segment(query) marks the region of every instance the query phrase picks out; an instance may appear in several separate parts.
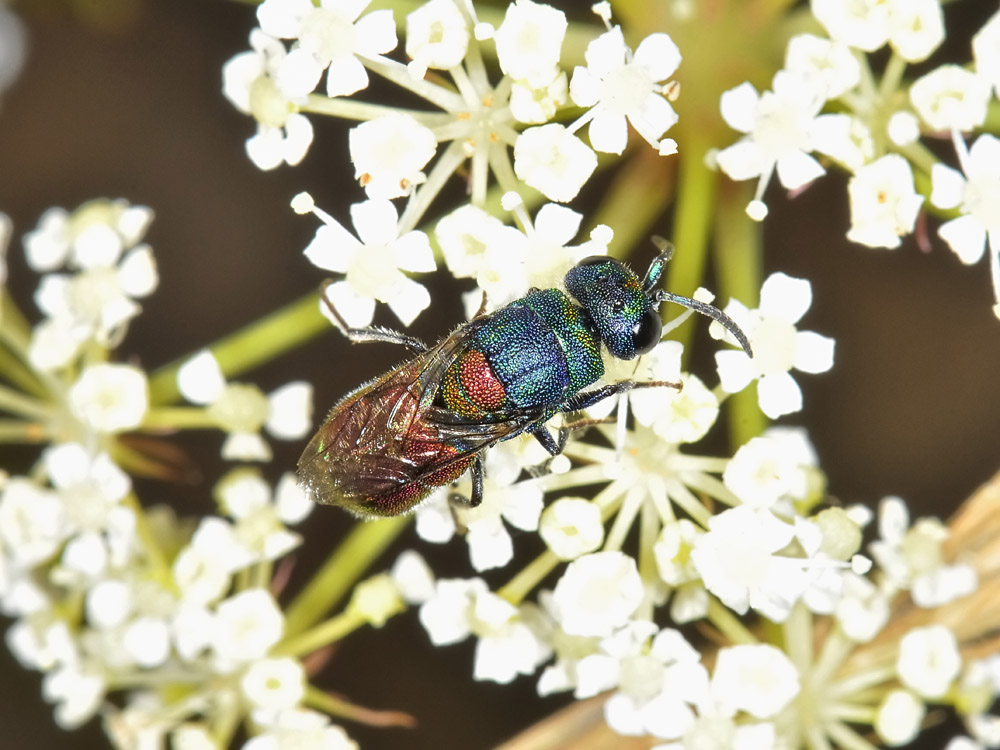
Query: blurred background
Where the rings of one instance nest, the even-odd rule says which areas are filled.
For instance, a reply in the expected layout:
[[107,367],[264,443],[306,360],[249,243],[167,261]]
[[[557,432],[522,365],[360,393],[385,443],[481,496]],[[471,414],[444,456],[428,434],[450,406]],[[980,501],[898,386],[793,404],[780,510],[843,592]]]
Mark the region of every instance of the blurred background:
[[[50,205],[71,209],[94,197],[122,198],[152,207],[157,215],[147,236],[158,260],[161,284],[133,325],[119,354],[150,369],[187,354],[317,288],[324,275],[301,256],[318,222],[292,213],[288,200],[303,189],[340,219],[362,195],[346,155],[346,123],[313,118],[317,137],[303,165],[262,173],[245,156],[243,144],[255,124],[230,106],[221,93],[221,65],[248,47],[247,34],[255,24],[254,5],[220,0],[33,0],[13,5],[28,29],[27,63],[17,82],[0,97],[0,208],[13,218],[16,236],[8,252],[9,286],[25,313],[38,319],[31,295],[38,278],[25,267],[19,239]],[[931,251],[923,253],[911,238],[894,252],[852,245],[843,237],[850,219],[844,176],[834,172],[793,198],[772,190],[765,234],[766,273],[777,270],[812,281],[814,302],[802,326],[837,339],[834,370],[800,377],[806,408],[785,423],[808,426],[834,496],[842,502],[875,504],[887,494],[901,495],[919,515],[945,516],[1000,465],[1000,323],[990,312],[991,292],[986,265],[965,268],[936,236],[936,222],[930,219]],[[539,699],[529,678],[508,686],[472,682],[472,642],[437,650],[432,647],[412,612],[351,637],[315,682],[364,706],[410,712],[420,722],[414,731],[344,725],[363,748],[489,748],[567,701],[559,698]],[[243,376],[269,390],[290,380],[307,379],[315,385],[317,422],[342,393],[397,363],[403,354],[392,346],[353,347],[331,332],[278,361]],[[0,749],[35,747],[107,747],[96,721],[74,734],[60,731],[39,694],[39,675],[22,671],[4,647],[0,652]],[[175,485],[143,481],[137,489],[144,501],[169,503],[184,515],[211,512],[210,485],[227,468],[218,461],[219,434],[185,436],[181,444],[196,458],[201,480]],[[338,510],[319,507],[303,526],[306,539],[290,585],[299,585],[349,527],[350,519]],[[460,285],[439,275],[430,282],[434,302],[413,327],[414,334],[433,341],[461,321]],[[952,58],[967,61],[969,35],[994,11],[996,4],[969,0],[946,7]],[[439,549],[418,542],[439,575],[471,576],[465,545],[458,541]],[[264,469],[272,480],[293,467],[303,445],[276,444],[274,461]],[[711,342],[703,337],[694,370],[712,383]],[[4,447],[3,466],[25,466],[35,454]],[[537,539],[515,537],[517,551],[537,553]],[[920,746],[940,747],[952,729],[944,727]],[[727,450],[725,436],[717,433],[707,445],[721,454]],[[639,247],[634,264],[643,269],[653,250]],[[417,542],[411,530],[397,548]],[[671,236],[666,217],[656,231]]]

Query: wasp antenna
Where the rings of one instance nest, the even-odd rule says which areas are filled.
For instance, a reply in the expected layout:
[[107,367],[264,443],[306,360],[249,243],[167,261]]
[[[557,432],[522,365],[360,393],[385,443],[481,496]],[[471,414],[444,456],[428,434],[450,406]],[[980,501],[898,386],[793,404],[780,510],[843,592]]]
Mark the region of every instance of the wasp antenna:
[[643,281],[642,286],[643,291],[648,295],[652,294],[653,289],[657,287],[665,265],[669,262],[673,255],[674,251],[674,246],[669,241],[662,237],[654,235],[651,239],[653,243],[661,253],[652,261]]
[[662,256],[666,256],[663,260],[664,263],[671,259],[675,249],[673,244],[668,240],[658,235],[652,235],[651,241]]
[[673,302],[712,318],[726,328],[736,339],[748,356],[753,357],[752,349],[745,334],[731,317],[712,305],[663,290],[657,290],[655,294],[656,302],[667,301]]
[[320,295],[323,302],[326,307],[330,312],[337,326],[345,336],[350,337],[349,332],[351,328],[336,308],[327,293],[329,286],[334,283],[332,279],[327,279],[320,285]]

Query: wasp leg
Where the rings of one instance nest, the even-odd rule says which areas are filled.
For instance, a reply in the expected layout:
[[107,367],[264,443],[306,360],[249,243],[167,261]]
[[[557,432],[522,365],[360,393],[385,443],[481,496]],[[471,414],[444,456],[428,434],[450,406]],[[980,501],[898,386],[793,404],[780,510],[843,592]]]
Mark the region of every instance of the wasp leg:
[[668,381],[646,381],[640,382],[627,380],[611,384],[589,391],[578,393],[566,400],[560,411],[565,412],[570,412],[582,410],[612,396],[635,389],[653,387],[669,387],[679,390],[683,387],[680,383]]
[[482,297],[481,303],[477,311],[473,317],[473,319],[481,317],[485,313],[487,305],[487,294],[484,289]]
[[332,281],[326,281],[321,288],[321,297],[325,305],[330,312],[338,329],[353,343],[379,342],[396,344],[405,346],[418,353],[422,353],[428,350],[428,346],[421,340],[394,330],[378,326],[372,326],[361,328],[356,328],[349,326],[327,295],[327,289]]
[[561,437],[562,430],[560,430],[560,439],[558,443],[544,425],[540,425],[537,429],[533,430],[531,433],[547,452],[553,457],[559,455],[562,451],[565,445],[566,440]]
[[539,477],[547,472],[552,459],[563,452],[571,432],[588,427],[613,421],[612,417],[600,419],[585,419],[562,425],[557,432],[558,437],[554,439],[546,427],[541,426],[531,433],[550,454],[550,458],[538,465],[525,468],[533,477]]
[[[457,492],[453,492],[449,494],[449,504],[451,505],[453,516],[456,508],[475,508],[482,504],[484,480],[484,468],[481,456],[477,456],[474,461],[471,468],[472,489],[470,498]],[[456,525],[460,525],[459,520],[455,517]]]

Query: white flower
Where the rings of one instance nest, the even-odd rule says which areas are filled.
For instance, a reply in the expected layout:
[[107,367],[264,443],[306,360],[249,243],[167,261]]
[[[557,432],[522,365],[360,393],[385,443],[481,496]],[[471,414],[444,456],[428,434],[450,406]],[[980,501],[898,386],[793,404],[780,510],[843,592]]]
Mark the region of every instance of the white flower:
[[[486,454],[483,498],[481,504],[474,508],[448,508],[448,497],[452,488],[443,488],[418,510],[418,532],[429,541],[446,541],[453,533],[455,520],[467,530],[466,539],[472,564],[477,572],[506,565],[513,558],[513,542],[503,520],[523,531],[536,531],[543,506],[543,491],[537,483],[530,481],[516,482],[523,468],[513,440],[495,447]],[[468,497],[471,490],[471,480],[467,478],[457,491]],[[446,513],[454,517],[448,520]],[[429,529],[429,537],[424,535]]]
[[614,629],[625,624],[640,605],[644,596],[644,587],[634,559],[616,551],[604,551],[581,556],[569,564],[556,584],[552,600],[560,626],[567,634],[587,636],[606,636]]
[[785,70],[803,77],[812,77],[822,82],[823,96],[827,99],[834,99],[854,88],[860,80],[860,65],[846,44],[810,34],[799,34],[789,40],[786,51]]
[[174,576],[185,602],[201,605],[217,600],[229,589],[231,573],[250,564],[254,558],[253,553],[237,540],[233,527],[226,520],[215,517],[206,517],[201,520],[188,545],[181,549],[173,563]]
[[826,29],[832,39],[867,52],[875,51],[886,43],[889,33],[889,3],[878,0],[811,0],[810,4],[812,13]]
[[[728,350],[715,353],[723,390],[734,394],[754,380],[758,380],[758,401],[763,412],[772,419],[800,410],[802,406],[801,391],[789,372],[793,369],[809,373],[820,373],[831,369],[833,361],[834,340],[816,333],[796,330],[796,324],[812,303],[811,288],[808,281],[774,272],[762,285],[758,310],[749,310],[733,299],[725,310],[741,327],[753,344],[754,356],[751,360],[743,351]],[[713,336],[728,335],[719,324],[713,323],[709,330]]]
[[512,79],[525,82],[532,87],[546,84],[551,81],[559,61],[563,39],[568,25],[564,13],[548,5],[536,3],[529,0],[517,0],[508,5],[503,22],[494,34],[498,61],[502,71]]
[[851,207],[851,227],[847,234],[848,239],[872,247],[899,247],[901,237],[913,231],[924,198],[915,191],[912,171],[909,164],[903,157],[896,154],[888,154],[856,171],[848,185]]
[[[939,234],[965,264],[977,263],[988,244],[990,251],[991,263],[995,268],[1000,262],[1000,159],[1000,139],[985,133],[967,151],[964,141],[956,138],[956,148],[964,174],[937,162],[932,169],[933,190],[930,201],[938,207],[948,209],[959,208],[962,216],[945,222],[939,229]],[[994,278],[1000,278],[994,267]]]
[[149,295],[157,287],[158,279],[152,252],[148,245],[138,243],[152,218],[152,212],[144,206],[131,206],[124,201],[97,200],[82,205],[71,214],[57,207],[46,211],[37,228],[25,236],[25,248],[29,264],[37,271],[49,271],[65,265],[74,273],[54,273],[44,276],[35,294],[35,301],[47,317],[34,329],[28,358],[38,369],[49,370],[67,365],[88,341],[95,341],[104,348],[112,348],[124,335],[128,323],[141,309],[135,300]]
[[426,180],[422,169],[436,153],[437,143],[434,133],[410,115],[403,113],[393,113],[357,125],[349,132],[349,144],[351,159],[355,166],[355,175],[370,199],[391,199],[409,195],[414,187]]
[[944,40],[945,34],[942,10],[940,0],[890,0],[889,33],[889,41],[894,50],[905,60],[912,63],[920,62],[928,58]]
[[997,11],[972,38],[972,46],[976,72],[982,77],[990,82],[994,89],[1000,88],[1000,11]]
[[134,620],[127,625],[122,634],[121,646],[140,668],[155,668],[165,663],[170,656],[171,650],[170,630],[166,621],[157,617],[144,616]]
[[270,594],[264,589],[247,589],[225,600],[218,605],[211,635],[211,646],[220,664],[220,669],[226,669],[229,664],[246,662],[261,658],[280,640],[283,630],[283,617],[280,609]]
[[[430,272],[436,268],[427,235],[415,230],[398,237],[397,228],[398,214],[393,204],[386,200],[369,200],[351,206],[352,220],[360,240],[334,219],[320,212],[320,217],[325,222],[304,252],[308,259],[321,268],[345,274],[346,279],[331,283],[326,292],[330,300],[350,326],[365,326],[371,324],[376,300],[387,303],[404,324],[409,325],[430,303],[430,296],[426,288],[404,275],[401,271]],[[323,303],[320,309],[328,315]]]
[[306,676],[303,667],[294,659],[286,657],[261,659],[251,664],[244,674],[240,682],[241,691],[253,708],[270,712],[277,712],[294,707],[301,701],[305,693]]
[[33,567],[52,557],[64,539],[69,526],[64,505],[56,494],[40,488],[34,483],[22,477],[13,477],[4,486],[0,495],[0,541],[6,554],[14,565],[25,568]]
[[291,473],[285,473],[272,496],[270,485],[253,469],[235,469],[227,475],[216,485],[215,494],[224,512],[235,520],[234,539],[239,546],[251,552],[255,561],[274,560],[286,554],[301,543],[301,536],[286,529],[285,523],[298,523],[312,510],[313,504],[302,490]]
[[519,135],[514,147],[514,170],[517,177],[546,196],[550,201],[567,202],[573,199],[597,167],[597,158],[594,151],[560,124],[551,124],[528,128]]
[[107,526],[110,512],[127,494],[131,488],[131,482],[127,474],[118,467],[105,452],[94,456],[79,443],[66,443],[49,447],[42,455],[49,479],[64,501],[68,517],[76,530],[101,531]]
[[512,85],[509,104],[511,113],[516,120],[523,123],[536,124],[544,123],[553,117],[558,109],[566,103],[568,95],[568,82],[566,72],[556,69],[550,81],[531,85],[526,81],[515,81]]
[[751,606],[774,621],[783,621],[808,584],[801,560],[776,554],[794,540],[795,527],[779,520],[770,511],[757,511],[744,505],[721,512],[710,519],[708,532],[696,537],[691,557],[707,589],[738,614],[745,614]]
[[884,698],[877,711],[874,728],[879,737],[891,746],[903,745],[912,741],[919,733],[926,711],[924,704],[908,690],[891,690]]
[[[515,227],[508,226],[479,207],[467,204],[444,216],[437,224],[435,234],[450,272],[457,278],[473,277],[482,291],[486,293],[489,305],[495,308],[523,294],[529,286],[527,272],[529,243],[527,237]],[[481,293],[474,293],[472,301],[477,309],[481,301]]]
[[916,80],[910,88],[910,100],[920,117],[936,131],[969,131],[981,126],[985,120],[991,89],[990,83],[979,75],[954,64],[945,64]]
[[[679,631],[668,629],[656,632],[656,625],[639,620],[603,639],[600,644],[600,652],[581,659],[577,667],[580,683],[576,692],[577,697],[585,697],[610,688],[618,688],[604,703],[605,718],[611,728],[623,735],[651,734],[663,738],[679,738],[693,725],[695,717],[690,705],[702,700],[708,688],[708,676],[698,653],[684,638]],[[647,649],[647,639],[652,633],[656,633]]]
[[799,693],[800,683],[798,672],[787,656],[779,649],[769,644],[762,644],[730,646],[719,650],[712,677],[712,694],[716,701],[731,712],[744,711],[759,719],[774,717]]
[[42,693],[45,700],[55,704],[55,721],[63,729],[73,729],[82,725],[95,715],[103,702],[107,683],[97,670],[73,664],[68,664],[54,669],[46,674],[42,683]]
[[890,612],[888,597],[869,580],[858,575],[847,573],[844,578],[844,587],[842,595],[835,607],[835,615],[840,626],[848,637],[859,643],[866,643],[873,639],[888,622]]
[[560,286],[567,270],[585,257],[607,254],[607,246],[613,234],[609,228],[602,225],[594,228],[588,240],[578,245],[568,244],[577,236],[583,215],[566,207],[551,202],[541,206],[535,216],[533,230],[529,232],[525,262],[526,286],[544,288]]
[[125,249],[135,246],[145,233],[154,215],[148,207],[128,204],[125,200],[96,200],[83,204],[71,213],[59,208],[48,209],[41,217],[37,228],[26,234],[23,241],[29,267],[38,272],[51,271],[65,264],[73,268],[113,265]]
[[671,388],[641,389],[628,393],[629,405],[638,423],[649,427],[671,445],[697,441],[706,434],[717,418],[719,409],[719,400],[696,376],[681,372],[680,365],[683,346],[677,341],[661,341],[654,349],[643,356],[636,372],[633,362],[624,363],[628,369],[617,374],[623,379],[634,377],[640,380],[652,380],[681,383],[682,388],[678,390]]
[[273,37],[298,40],[297,44],[277,68],[276,79],[279,88],[287,97],[301,97],[314,90],[323,72],[327,70],[327,96],[347,96],[365,88],[369,78],[360,58],[375,59],[395,48],[397,42],[392,10],[378,10],[359,18],[369,3],[365,0],[322,0],[318,7],[309,0],[266,0],[258,7],[257,16],[262,29]]
[[247,740],[242,746],[241,750],[295,750],[303,748],[322,750],[358,750],[358,744],[349,738],[345,731],[339,726],[331,724],[328,716],[317,712],[300,708],[292,708],[280,712],[268,719],[264,731]]
[[403,599],[410,604],[421,604],[429,599],[434,593],[435,586],[433,573],[429,566],[420,554],[412,550],[404,550],[397,559],[392,568],[391,575]]
[[752,439],[739,448],[723,473],[723,481],[744,504],[756,508],[770,508],[781,500],[800,501],[812,499],[819,489],[818,460],[804,430],[797,428],[772,428],[763,435]]
[[313,139],[313,128],[307,117],[297,112],[294,103],[278,89],[274,77],[279,67],[286,57],[286,50],[281,42],[257,28],[250,33],[250,43],[254,50],[237,54],[223,66],[223,92],[237,109],[254,117],[257,123],[257,133],[246,141],[247,154],[257,167],[264,170],[273,169],[283,163],[296,166],[303,159]]
[[697,579],[699,575],[690,554],[697,538],[702,533],[689,519],[681,519],[664,523],[658,539],[654,545],[653,550],[660,576],[667,583],[673,586],[679,586],[690,581]]
[[546,507],[542,514],[539,526],[539,534],[553,552],[562,560],[572,560],[597,549],[603,540],[604,531],[599,508],[588,500],[575,497],[561,497]]
[[828,139],[823,136],[835,116],[819,114],[825,100],[824,84],[815,76],[805,76],[781,70],[774,75],[772,90],[759,94],[751,83],[746,82],[724,93],[720,101],[722,116],[732,128],[746,134],[744,138],[716,154],[719,167],[736,181],[760,177],[754,200],[759,202],[774,170],[785,188],[792,190],[799,188],[824,174],[825,170],[809,152],[815,150],[826,152]]
[[459,65],[465,56],[469,42],[469,29],[465,19],[453,0],[430,0],[406,16],[406,40],[405,51],[412,60],[409,67],[415,77],[422,78],[428,68],[449,69]]
[[145,374],[137,368],[128,365],[108,364],[96,364],[85,369],[71,388],[69,394],[70,407],[73,413],[93,430],[100,432],[120,432],[139,426],[148,408],[148,389]]
[[933,625],[925,627],[912,629],[904,635],[900,641],[896,669],[901,682],[923,697],[930,699],[940,699],[945,695],[960,672],[962,660],[955,635],[945,625]]
[[659,141],[664,132],[677,122],[677,115],[663,94],[659,83],[675,72],[681,60],[680,52],[669,36],[663,33],[652,34],[641,41],[633,56],[627,47],[620,27],[616,26],[589,43],[585,55],[587,67],[576,67],[570,85],[570,95],[576,105],[590,108],[577,125],[589,121],[589,135],[592,147],[601,152],[621,154],[627,143],[626,118],[641,136],[655,148],[659,148]]
[[522,619],[517,608],[490,591],[481,579],[461,580],[438,580],[435,594],[421,606],[419,614],[420,620],[436,645],[459,642],[471,634],[478,636],[473,677],[478,680],[490,680],[504,684],[511,681],[519,674],[531,674],[541,662],[548,658],[550,652]]
[[879,538],[870,545],[872,555],[892,587],[910,590],[914,603],[922,607],[930,608],[939,606],[972,593],[978,584],[975,568],[965,563],[945,564],[943,546],[948,536],[947,528],[935,518],[921,518],[910,528],[908,509],[899,497],[887,497],[879,504]]

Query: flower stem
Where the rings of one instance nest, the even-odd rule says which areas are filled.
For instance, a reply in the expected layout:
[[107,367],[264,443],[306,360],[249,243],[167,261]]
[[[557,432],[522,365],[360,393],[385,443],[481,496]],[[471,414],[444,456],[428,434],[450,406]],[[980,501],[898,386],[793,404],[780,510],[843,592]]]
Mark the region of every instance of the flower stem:
[[320,569],[286,609],[285,631],[289,637],[303,632],[319,620],[345,595],[372,563],[406,527],[410,518],[402,516],[357,524],[346,538],[338,546]]
[[[304,343],[324,331],[332,328],[319,311],[319,292],[311,292],[298,300],[254,322],[208,347],[217,360],[227,378],[240,374]],[[156,370],[150,378],[150,401],[154,404],[168,404],[180,398],[177,380],[177,371],[190,358],[190,354]]]
[[47,420],[53,415],[52,410],[45,404],[19,392],[0,385],[0,410],[31,419]]
[[45,441],[50,437],[44,426],[36,422],[28,422],[17,420],[0,419],[0,443],[36,444]]
[[443,113],[436,113],[359,101],[342,97],[329,97],[310,93],[307,103],[300,107],[300,111],[336,117],[349,120],[367,121],[391,114],[408,114],[429,128],[454,120],[453,116]]
[[366,621],[363,615],[349,610],[333,617],[298,635],[288,639],[277,645],[272,652],[274,656],[288,656],[299,657],[313,652],[339,640],[363,625]]
[[550,550],[546,550],[520,571],[505,585],[498,590],[497,594],[515,606],[519,605],[524,599],[560,562],[559,558]]
[[[718,187],[718,176],[705,167],[704,161],[707,145],[702,138],[692,137],[681,151],[673,239],[678,250],[667,269],[667,288],[676,294],[690,295],[701,283],[704,276],[712,217],[716,209],[716,195]],[[690,322],[678,328],[673,337],[684,344],[686,359],[694,329]]]
[[[47,397],[46,389],[36,375],[30,368],[25,365],[22,359],[0,341],[0,372],[5,380],[18,387],[26,393],[42,399]],[[4,326],[0,322],[0,330]]]
[[747,645],[757,644],[758,640],[733,613],[714,597],[710,595],[707,615],[710,622],[734,644]]
[[[756,307],[762,280],[763,250],[761,225],[747,217],[744,211],[749,191],[742,185],[721,191],[717,202],[716,239],[714,250],[715,265],[721,292],[727,299],[737,299],[750,307]],[[758,406],[755,389],[747,388],[731,396],[727,412],[729,423],[731,445],[735,448],[763,432],[768,423]]]
[[[618,257],[623,257],[626,251],[648,241],[648,236],[656,221],[672,198],[674,181],[670,174],[672,166],[668,160],[646,148],[639,150],[616,171],[601,203],[590,222],[590,227],[605,224],[615,229],[614,243]],[[622,221],[620,217],[628,217],[628,221]]]

